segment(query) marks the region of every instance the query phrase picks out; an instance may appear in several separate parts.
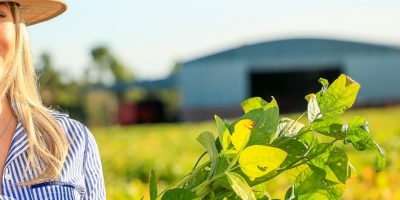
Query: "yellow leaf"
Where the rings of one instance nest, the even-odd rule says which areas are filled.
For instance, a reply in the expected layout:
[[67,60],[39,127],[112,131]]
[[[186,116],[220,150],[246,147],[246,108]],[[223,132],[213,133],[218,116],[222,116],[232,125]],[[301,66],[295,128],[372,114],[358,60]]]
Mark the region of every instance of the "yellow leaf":
[[285,159],[288,153],[278,148],[268,146],[260,145],[254,145],[244,149],[239,158],[239,164],[242,171],[248,176],[250,180],[254,180],[254,179],[265,175],[277,168],[278,168]]
[[249,140],[251,133],[251,131],[255,124],[255,122],[249,119],[243,119],[236,123],[236,124],[234,127],[234,131],[231,137],[231,141],[234,147],[237,151],[241,151],[246,145]]

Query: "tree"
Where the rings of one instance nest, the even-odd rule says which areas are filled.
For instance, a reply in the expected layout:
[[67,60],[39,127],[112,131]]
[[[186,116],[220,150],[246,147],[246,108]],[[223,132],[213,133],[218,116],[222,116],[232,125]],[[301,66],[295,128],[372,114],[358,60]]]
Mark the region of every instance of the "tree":
[[42,100],[46,105],[53,106],[57,105],[58,101],[57,100],[58,94],[62,85],[60,79],[60,74],[55,70],[54,69],[53,63],[51,57],[48,53],[43,53],[40,58],[40,62],[38,66],[40,92],[42,97]]
[[[92,69],[95,71],[97,78],[96,82],[102,84],[107,84],[107,82],[112,83],[116,83],[128,81],[135,79],[133,75],[114,55],[110,53],[109,49],[105,46],[99,46],[92,49],[91,54],[93,60],[95,64]],[[112,80],[106,80],[110,78]]]
[[80,84],[75,81],[68,82],[62,81],[62,75],[59,71],[55,70],[50,54],[46,53],[43,53],[40,58],[40,62],[39,62],[37,67],[39,76],[38,83],[39,81],[39,88],[43,103],[47,106],[62,110],[63,112],[67,112],[70,116],[81,121],[85,121],[85,115],[83,112],[81,101],[82,97],[81,88]]
[[182,64],[179,60],[177,63],[176,61],[170,73],[171,76],[176,75],[179,73],[182,67]]

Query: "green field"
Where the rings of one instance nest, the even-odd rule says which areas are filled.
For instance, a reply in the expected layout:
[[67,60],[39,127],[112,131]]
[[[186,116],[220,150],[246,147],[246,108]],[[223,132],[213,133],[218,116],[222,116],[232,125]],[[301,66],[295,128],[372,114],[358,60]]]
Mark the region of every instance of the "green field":
[[[147,188],[148,176],[151,169],[156,171],[160,187],[164,187],[190,171],[199,155],[203,152],[201,145],[196,142],[196,137],[203,131],[208,130],[216,133],[215,123],[211,122],[149,125],[138,125],[127,127],[91,128],[98,143],[102,159],[107,192],[107,199],[139,199],[143,196],[148,200]],[[347,121],[351,116],[358,115],[366,117],[369,122],[369,127],[373,136],[386,152],[388,163],[387,168],[378,174],[374,174],[374,154],[370,152],[357,152],[348,147],[350,160],[357,170],[357,175],[347,182],[347,188],[344,195],[344,199],[400,199],[400,160],[398,159],[400,151],[400,106],[393,107],[366,109],[354,109],[345,115]],[[281,198],[293,179],[290,174],[285,174],[273,182],[266,184],[267,190],[273,198]]]

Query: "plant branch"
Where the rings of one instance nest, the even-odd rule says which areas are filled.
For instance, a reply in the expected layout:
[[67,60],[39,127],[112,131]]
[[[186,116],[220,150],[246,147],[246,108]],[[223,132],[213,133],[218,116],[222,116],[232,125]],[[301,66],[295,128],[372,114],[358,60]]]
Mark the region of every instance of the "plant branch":
[[207,153],[208,152],[203,152],[205,153],[202,153],[196,162],[193,168],[192,167],[192,171],[195,170],[195,169],[201,160]]
[[171,188],[177,187],[177,188],[182,186],[187,180],[189,180],[200,171],[205,167],[209,165],[211,161],[208,161],[204,163],[197,168],[193,170],[189,173],[185,175],[180,179],[176,181],[172,184],[170,185],[166,188],[160,193],[156,196],[158,197],[162,195],[164,193]]
[[295,119],[297,120],[292,121],[294,122],[289,125],[289,123],[285,125],[285,127],[278,133],[277,137],[281,136],[282,133],[289,129],[293,127],[295,123],[299,120],[306,114],[307,114],[307,111],[303,112],[300,116]]

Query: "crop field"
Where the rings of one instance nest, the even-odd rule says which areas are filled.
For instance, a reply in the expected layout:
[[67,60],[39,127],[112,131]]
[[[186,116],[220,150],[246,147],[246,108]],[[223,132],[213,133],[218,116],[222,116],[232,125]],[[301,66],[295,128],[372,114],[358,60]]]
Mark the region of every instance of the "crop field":
[[[99,146],[102,159],[107,193],[107,199],[139,199],[143,196],[148,200],[148,183],[149,175],[152,168],[156,172],[160,190],[184,175],[191,170],[199,155],[205,151],[195,138],[203,131],[212,131],[216,136],[216,128],[213,121],[197,123],[162,124],[154,125],[138,125],[126,127],[91,128]],[[385,151],[388,160],[386,169],[376,175],[374,171],[374,160],[375,156],[373,152],[357,152],[350,147],[345,149],[349,152],[349,159],[357,170],[354,177],[347,181],[347,187],[343,199],[400,199],[400,162],[399,158],[400,148],[400,106],[392,107],[357,109],[353,109],[344,116],[346,120],[355,115],[365,116],[369,122],[369,127],[372,135]],[[281,199],[293,180],[293,176],[289,173],[285,173],[265,185],[271,197]]]

